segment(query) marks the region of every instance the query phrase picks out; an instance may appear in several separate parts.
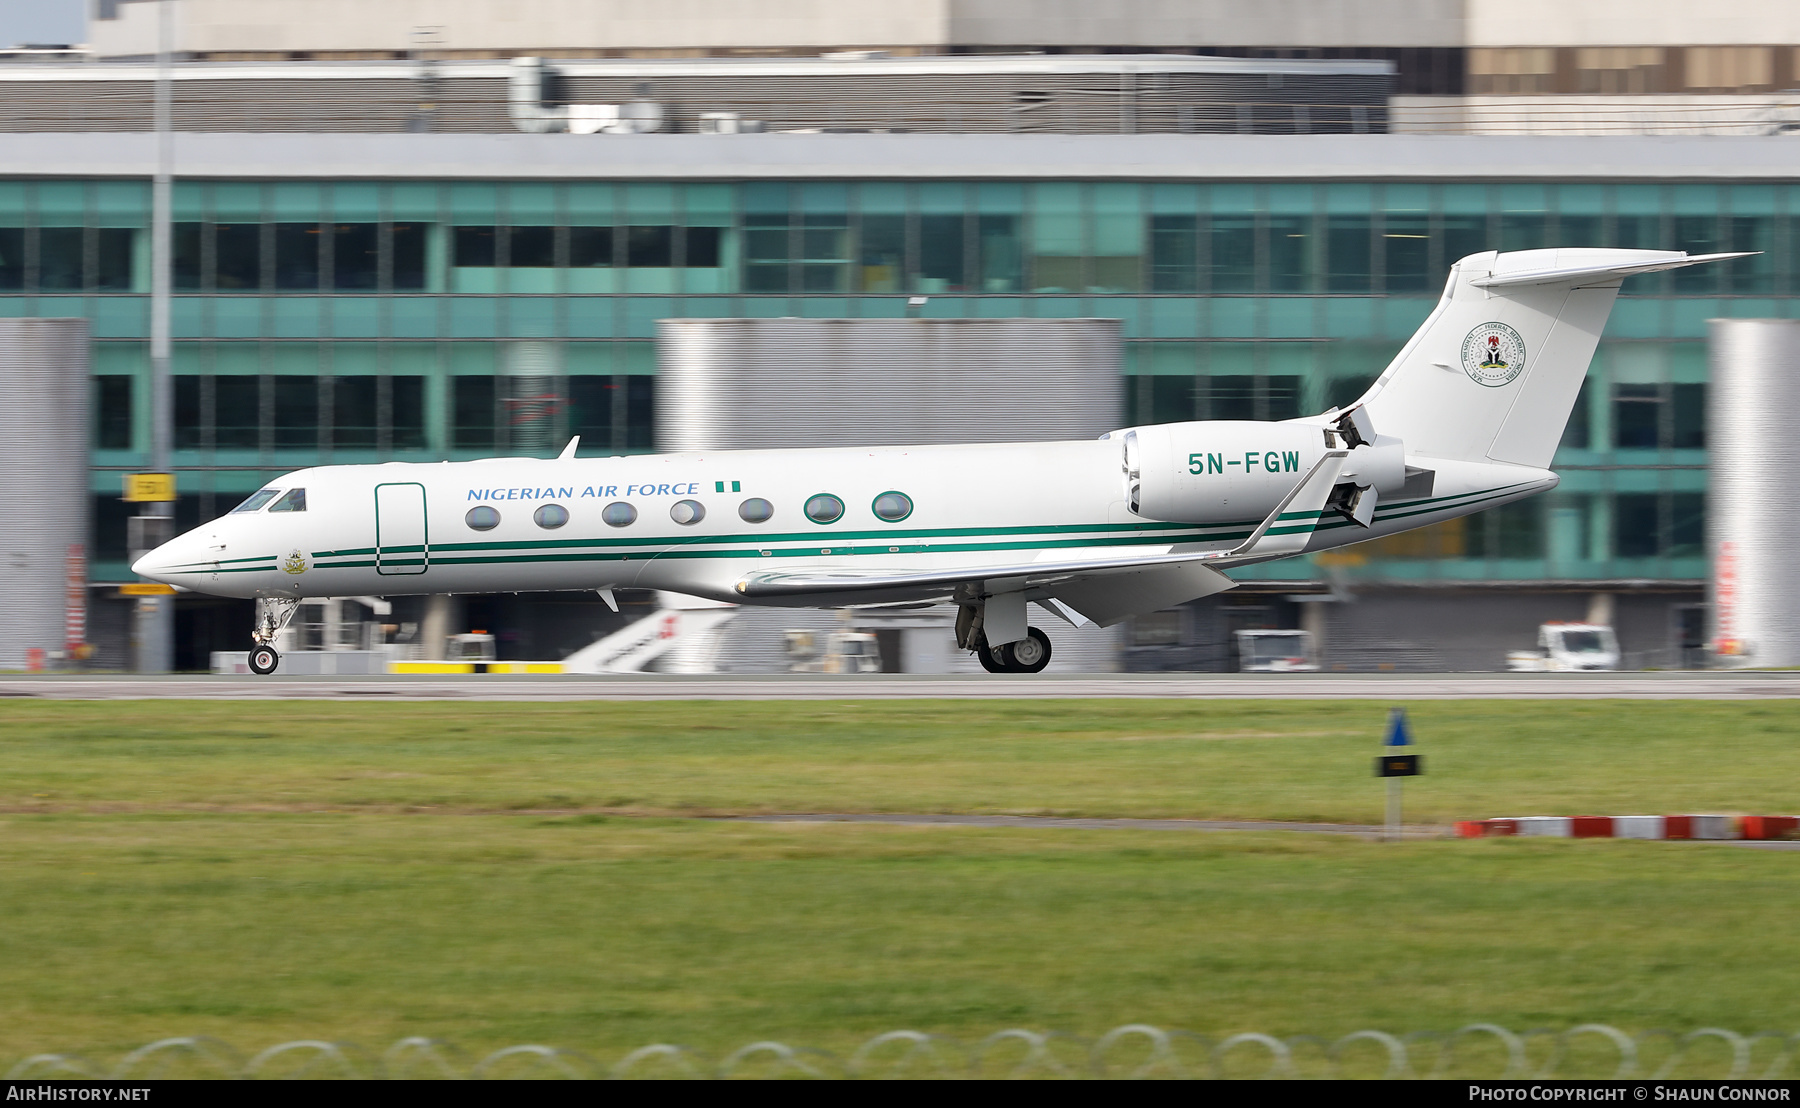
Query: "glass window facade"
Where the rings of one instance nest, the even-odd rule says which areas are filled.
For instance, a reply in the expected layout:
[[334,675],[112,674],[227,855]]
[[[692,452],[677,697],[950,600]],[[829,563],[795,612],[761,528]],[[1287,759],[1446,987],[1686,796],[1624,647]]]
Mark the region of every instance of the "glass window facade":
[[[1534,501],[1342,554],[1347,572],[1389,579],[1702,579],[1705,486],[1705,319],[1717,316],[1793,317],[1800,302],[1800,186],[1777,184],[1066,181],[362,182],[177,182],[174,237],[175,460],[193,517],[222,513],[280,471],[321,463],[553,451],[579,433],[584,455],[654,450],[656,319],[674,316],[900,316],[907,296],[926,295],[925,316],[1119,317],[1126,342],[1119,422],[1286,418],[1355,400],[1429,313],[1451,262],[1477,250],[1585,245],[1763,252],[1732,263],[1631,278],[1615,310],[1557,458],[1563,486]],[[96,536],[123,528],[100,503],[116,493],[117,473],[145,465],[148,440],[149,187],[139,181],[0,181],[0,307],[14,315],[85,315],[93,322]],[[97,545],[96,575],[122,576],[123,539]],[[1251,572],[1292,577],[1291,564]]]

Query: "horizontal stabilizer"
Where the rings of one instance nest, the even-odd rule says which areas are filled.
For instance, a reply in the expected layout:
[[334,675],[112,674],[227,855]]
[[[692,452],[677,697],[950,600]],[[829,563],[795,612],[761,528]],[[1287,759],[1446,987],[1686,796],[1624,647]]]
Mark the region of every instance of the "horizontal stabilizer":
[[1702,255],[1689,255],[1683,252],[1657,252],[1664,254],[1660,258],[1623,264],[1595,263],[1583,264],[1579,263],[1511,272],[1496,272],[1490,276],[1471,280],[1468,284],[1480,288],[1497,288],[1549,284],[1579,284],[1603,279],[1610,281],[1636,275],[1675,269],[1697,264],[1749,256],[1758,252],[1719,253]]

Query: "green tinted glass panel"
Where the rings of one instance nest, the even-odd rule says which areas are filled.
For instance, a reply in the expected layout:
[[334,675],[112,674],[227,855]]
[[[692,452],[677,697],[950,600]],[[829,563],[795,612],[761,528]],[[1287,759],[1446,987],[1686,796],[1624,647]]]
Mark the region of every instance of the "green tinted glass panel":
[[79,227],[44,227],[39,230],[39,262],[38,287],[46,291],[80,291],[84,286],[84,231]]
[[642,225],[668,225],[674,222],[676,197],[675,186],[662,184],[633,184],[624,187],[625,215],[630,223]]
[[903,276],[906,271],[906,217],[901,214],[872,213],[865,211],[860,220],[859,232],[858,287],[861,291],[876,293],[894,293],[902,291]]
[[557,187],[551,184],[539,183],[511,184],[506,190],[505,202],[507,218],[514,224],[531,225],[549,225],[555,222],[557,215]]
[[270,203],[269,218],[278,221],[319,221],[324,215],[320,186],[304,183],[284,182],[273,185],[270,189]]
[[915,291],[926,293],[958,292],[965,290],[965,245],[966,221],[963,215],[922,214],[918,219],[918,271],[913,283]]
[[94,185],[94,218],[97,225],[105,227],[147,227],[149,220],[149,189],[144,183],[131,181],[100,181]]
[[732,189],[725,185],[685,185],[682,193],[683,215],[688,226],[730,227],[733,217]]
[[1272,214],[1265,217],[1266,225],[1265,247],[1267,260],[1266,288],[1272,292],[1303,292],[1310,288],[1316,254],[1316,245],[1312,218],[1302,215]]
[[370,183],[354,182],[350,183],[338,183],[331,186],[331,215],[334,220],[349,222],[373,222],[383,217],[380,186]]
[[1368,292],[1372,286],[1373,266],[1372,242],[1373,221],[1367,214],[1357,215],[1334,214],[1327,217],[1326,246],[1328,261],[1328,290],[1334,292]]
[[81,182],[57,181],[38,182],[36,190],[36,211],[38,224],[43,227],[82,227],[88,222],[88,188]]
[[1091,230],[1089,240],[1092,244],[1088,288],[1092,292],[1112,293],[1137,291],[1141,287],[1146,226],[1142,207],[1143,189],[1136,185],[1104,183],[1091,187]]
[[493,185],[471,184],[456,184],[449,187],[449,203],[452,222],[460,224],[493,224],[499,222],[499,192]]
[[12,182],[0,182],[0,225],[21,226],[25,225],[27,212],[27,184],[13,180]]
[[1199,289],[1200,262],[1199,217],[1192,214],[1158,214],[1149,216],[1150,292],[1193,292]]
[[1435,271],[1432,256],[1431,220],[1427,212],[1391,211],[1386,215],[1381,238],[1386,291],[1393,293],[1412,293],[1429,291],[1442,280]]
[[857,200],[860,210],[866,214],[893,215],[904,215],[907,210],[907,186],[894,183],[869,183],[859,186]]
[[429,184],[399,183],[389,186],[387,217],[396,221],[411,221],[434,222],[440,218],[439,191],[437,186]]

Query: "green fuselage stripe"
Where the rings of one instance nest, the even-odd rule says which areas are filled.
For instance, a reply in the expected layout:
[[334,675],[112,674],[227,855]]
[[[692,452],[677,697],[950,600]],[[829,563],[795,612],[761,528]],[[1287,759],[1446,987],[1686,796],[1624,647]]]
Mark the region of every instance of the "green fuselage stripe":
[[[1205,525],[1147,522],[1137,523],[1029,527],[920,529],[905,531],[861,531],[699,536],[683,539],[671,536],[477,542],[427,547],[416,545],[382,548],[381,566],[483,565],[719,559],[778,558],[972,552],[1207,543],[1241,541],[1254,532],[1254,522]],[[1377,523],[1464,509],[1499,498],[1526,486],[1525,482],[1488,490],[1398,502],[1378,508]],[[1268,528],[1266,535],[1288,535],[1356,526],[1349,520],[1322,521],[1323,512],[1282,512],[1278,521],[1306,520]],[[375,547],[316,552],[314,569],[377,567]],[[279,555],[266,555],[181,568],[184,572],[221,574],[271,571]],[[1034,535],[1080,536],[1036,541],[992,541],[992,537]],[[922,543],[921,539],[965,538],[975,541]],[[423,554],[428,558],[394,559],[394,554]]]

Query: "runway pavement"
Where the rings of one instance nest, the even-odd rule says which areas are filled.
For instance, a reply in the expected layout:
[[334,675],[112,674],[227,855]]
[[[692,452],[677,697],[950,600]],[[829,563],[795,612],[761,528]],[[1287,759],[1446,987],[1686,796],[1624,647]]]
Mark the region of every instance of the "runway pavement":
[[339,677],[1,675],[0,696],[69,700],[202,699],[578,701],[582,700],[961,699],[1232,698],[1321,700],[1544,699],[1694,699],[1717,700],[1800,698],[1800,671],[1727,672],[1683,671],[1591,674],[1286,674],[867,675],[561,676],[455,675]]

